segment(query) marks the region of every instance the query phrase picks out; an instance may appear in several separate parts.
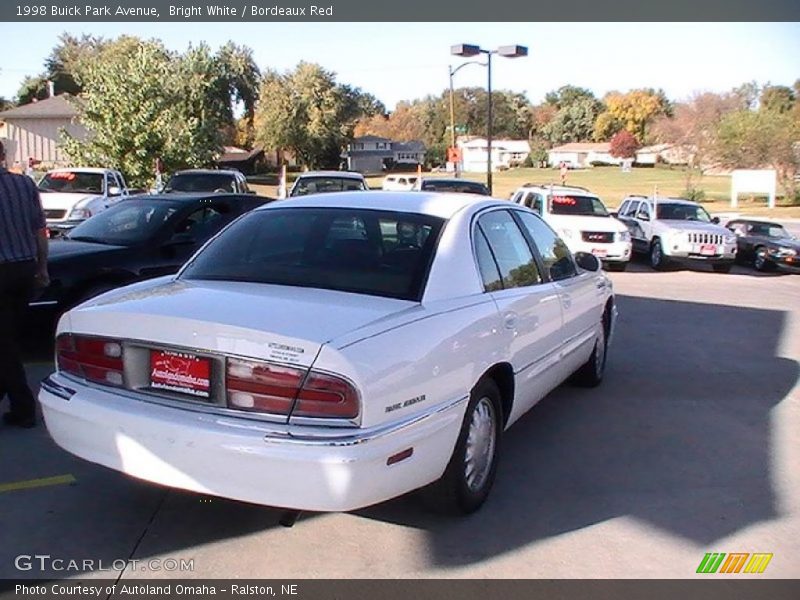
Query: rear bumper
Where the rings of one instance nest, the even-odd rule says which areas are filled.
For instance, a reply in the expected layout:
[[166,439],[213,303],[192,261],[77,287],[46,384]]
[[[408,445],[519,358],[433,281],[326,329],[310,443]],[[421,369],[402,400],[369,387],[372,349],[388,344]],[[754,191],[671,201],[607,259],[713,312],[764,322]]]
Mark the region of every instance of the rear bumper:
[[[81,458],[157,484],[264,505],[315,511],[349,511],[383,501],[430,483],[441,476],[453,450],[461,426],[466,397],[409,420],[378,428],[353,430],[336,428],[324,430],[266,424],[256,421],[196,412],[149,403],[54,374],[43,382],[39,397],[47,427],[56,444]],[[413,447],[412,456],[388,467],[387,458]]]

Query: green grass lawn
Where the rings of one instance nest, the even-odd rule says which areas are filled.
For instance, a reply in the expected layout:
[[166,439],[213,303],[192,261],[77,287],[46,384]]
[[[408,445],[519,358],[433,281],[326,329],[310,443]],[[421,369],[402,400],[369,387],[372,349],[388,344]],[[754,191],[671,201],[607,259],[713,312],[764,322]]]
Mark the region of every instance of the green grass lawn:
[[[591,169],[570,171],[565,183],[585,187],[599,195],[609,208],[616,208],[627,194],[652,195],[657,186],[658,195],[680,197],[685,195],[686,185],[686,173],[683,169],[649,168],[635,168],[626,174],[618,167],[596,167]],[[520,186],[526,183],[545,184],[560,184],[559,170],[554,169],[520,168],[493,174],[493,195],[498,198],[507,198]],[[702,204],[710,211],[719,212],[730,211],[730,177],[726,175],[694,175],[692,185],[706,194]],[[742,194],[736,212],[780,218],[800,218],[800,206],[783,206],[780,197],[774,210],[766,208],[766,198],[750,199]],[[371,189],[381,189],[383,176],[366,178]],[[485,173],[465,173],[464,178],[485,182]],[[272,186],[252,186],[263,194],[274,195],[276,189]],[[426,177],[451,177],[451,174],[424,173]]]

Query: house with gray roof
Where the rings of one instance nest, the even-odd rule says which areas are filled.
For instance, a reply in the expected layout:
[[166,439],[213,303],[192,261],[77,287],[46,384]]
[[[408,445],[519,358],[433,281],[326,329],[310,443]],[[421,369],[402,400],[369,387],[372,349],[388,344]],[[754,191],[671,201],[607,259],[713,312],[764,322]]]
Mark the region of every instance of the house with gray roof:
[[68,93],[41,100],[0,112],[0,136],[8,151],[8,166],[25,166],[30,157],[47,167],[63,165],[68,162],[61,148],[59,130],[63,128],[72,136],[82,139],[86,137],[88,131],[77,122],[77,112]]
[[371,135],[355,138],[348,146],[347,151],[341,156],[346,162],[346,170],[359,172],[363,174],[378,174],[390,167],[399,164],[408,166],[415,169],[417,165],[424,162],[426,148],[423,143],[418,141],[404,142],[395,142],[388,138]]

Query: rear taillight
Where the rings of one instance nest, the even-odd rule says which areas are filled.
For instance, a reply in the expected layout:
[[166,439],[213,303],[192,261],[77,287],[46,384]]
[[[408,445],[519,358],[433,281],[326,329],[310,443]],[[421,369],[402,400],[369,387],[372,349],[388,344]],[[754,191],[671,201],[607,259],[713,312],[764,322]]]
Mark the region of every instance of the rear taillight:
[[74,375],[93,382],[116,386],[123,386],[123,350],[120,342],[114,339],[91,337],[72,334],[62,334],[57,338],[56,349],[57,364],[60,371]]
[[227,362],[226,377],[227,405],[233,409],[284,415],[319,418],[355,418],[359,413],[359,399],[357,391],[348,381],[332,375],[304,369],[294,368],[230,358]]

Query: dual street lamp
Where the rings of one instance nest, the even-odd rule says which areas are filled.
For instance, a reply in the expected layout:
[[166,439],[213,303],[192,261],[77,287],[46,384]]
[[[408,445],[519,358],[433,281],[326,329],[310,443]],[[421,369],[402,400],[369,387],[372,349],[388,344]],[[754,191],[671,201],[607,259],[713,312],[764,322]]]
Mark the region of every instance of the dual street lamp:
[[[492,97],[491,60],[493,54],[509,58],[524,57],[528,55],[527,47],[518,45],[502,46],[494,50],[483,49],[476,45],[460,44],[451,46],[451,54],[467,58],[487,54],[487,63],[478,63],[487,67],[487,84],[488,102],[487,125],[487,184],[490,194],[492,193],[492,122],[493,116]],[[455,148],[453,89],[452,77],[460,68],[479,61],[471,61],[461,65],[454,70],[450,68],[450,79],[451,129],[451,142]]]

